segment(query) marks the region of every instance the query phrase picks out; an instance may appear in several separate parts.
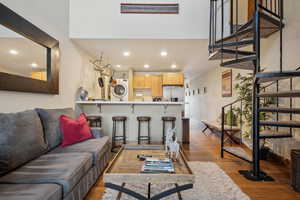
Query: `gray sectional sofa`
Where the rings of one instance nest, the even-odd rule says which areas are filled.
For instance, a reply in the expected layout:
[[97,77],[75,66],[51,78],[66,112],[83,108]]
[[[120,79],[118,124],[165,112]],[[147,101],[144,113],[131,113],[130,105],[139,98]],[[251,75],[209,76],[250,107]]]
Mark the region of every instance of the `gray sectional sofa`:
[[60,115],[64,114],[72,118],[76,117],[72,109],[68,108],[66,109],[40,109],[32,110],[11,114],[0,114],[0,199],[11,200],[79,200],[83,199],[101,174],[110,160],[110,153],[111,147],[108,136],[102,136],[99,129],[91,129],[95,138],[78,143],[64,148],[60,147],[61,139],[62,141],[59,125],[59,119]]

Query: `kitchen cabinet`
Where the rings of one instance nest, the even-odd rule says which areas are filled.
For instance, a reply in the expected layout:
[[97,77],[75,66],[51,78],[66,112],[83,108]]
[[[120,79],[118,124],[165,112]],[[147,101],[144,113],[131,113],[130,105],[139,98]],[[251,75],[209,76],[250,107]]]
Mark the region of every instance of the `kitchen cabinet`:
[[144,88],[149,89],[151,89],[152,85],[152,76],[147,74],[146,76],[145,74],[145,79]]
[[145,88],[145,75],[139,74],[135,74],[133,78],[133,88],[138,89]]
[[162,97],[163,95],[163,76],[161,75],[151,75],[151,96],[154,97]]
[[163,76],[163,85],[174,86],[183,86],[184,84],[184,77],[183,73],[164,73]]
[[31,78],[39,80],[47,81],[47,76],[46,72],[31,72]]

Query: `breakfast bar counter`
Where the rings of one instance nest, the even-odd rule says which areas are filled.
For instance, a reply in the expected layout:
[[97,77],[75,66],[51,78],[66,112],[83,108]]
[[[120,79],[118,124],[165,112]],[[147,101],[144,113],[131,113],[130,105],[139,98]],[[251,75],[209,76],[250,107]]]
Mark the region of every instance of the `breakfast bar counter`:
[[[179,142],[182,140],[182,114],[184,103],[182,102],[167,102],[165,101],[153,102],[120,101],[76,101],[76,109],[80,112],[84,113],[88,116],[102,116],[102,126],[103,134],[112,137],[112,132],[113,126],[112,117],[117,116],[127,116],[126,127],[126,140],[129,142],[137,141],[138,135],[138,125],[137,116],[147,116],[151,117],[150,126],[150,134],[152,142],[161,142],[163,133],[163,126],[162,117],[167,116],[176,117],[175,125],[176,129],[176,134]],[[147,135],[147,126],[143,124],[141,126],[141,135]],[[117,126],[118,135],[121,135],[121,127]],[[167,123],[166,127],[171,127],[170,124],[172,123]]]

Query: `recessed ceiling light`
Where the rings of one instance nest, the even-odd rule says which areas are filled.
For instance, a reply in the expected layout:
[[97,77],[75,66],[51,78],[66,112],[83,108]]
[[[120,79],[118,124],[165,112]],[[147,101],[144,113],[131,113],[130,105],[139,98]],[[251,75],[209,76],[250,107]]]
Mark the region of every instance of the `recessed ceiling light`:
[[146,65],[145,63],[144,68],[149,68],[150,67],[147,63]]
[[170,67],[173,69],[177,68],[176,64],[174,64]]
[[161,54],[161,56],[165,57],[166,56],[169,54],[165,51],[162,51]]
[[118,64],[118,65],[115,66],[118,68],[120,68],[122,66]]
[[12,49],[12,50],[9,51],[10,54],[14,55],[18,55],[18,51]]
[[123,55],[127,57],[130,56],[130,52],[129,51],[125,51],[124,53],[123,51]]
[[35,64],[34,61],[31,65],[31,67],[36,68],[38,66],[36,62]]

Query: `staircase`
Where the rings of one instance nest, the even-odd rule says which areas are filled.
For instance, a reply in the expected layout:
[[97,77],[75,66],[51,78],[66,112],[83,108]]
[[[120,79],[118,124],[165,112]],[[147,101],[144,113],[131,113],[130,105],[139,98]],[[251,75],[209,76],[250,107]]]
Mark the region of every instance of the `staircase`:
[[[294,78],[300,77],[299,67],[293,71],[285,71],[283,68],[283,62],[282,55],[283,51],[282,42],[284,25],[283,16],[283,0],[267,0],[255,1],[255,9],[253,17],[241,25],[240,19],[234,16],[239,16],[239,0],[230,0],[230,30],[228,35],[228,30],[225,12],[225,0],[211,0],[210,17],[209,60],[220,60],[222,67],[247,70],[253,72],[254,80],[253,84],[252,105],[252,133],[253,145],[252,156],[250,156],[240,147],[229,147],[224,144],[224,134],[222,130],[221,145],[221,157],[223,157],[225,152],[252,164],[252,170],[241,172],[247,179],[255,181],[268,181],[273,179],[260,170],[260,140],[271,139],[269,138],[277,139],[293,137],[293,128],[300,128],[300,121],[293,120],[293,115],[300,114],[300,108],[293,107],[293,98],[300,98],[300,90],[294,90],[293,83]],[[280,54],[279,58],[280,70],[272,72],[263,72],[261,69],[261,39],[266,38],[274,34],[280,34]],[[261,102],[268,98],[276,98],[276,106],[270,107],[263,107]],[[260,119],[260,113],[271,113],[276,116],[276,120],[270,120],[264,121]],[[279,82],[283,80],[289,80],[289,90],[279,90]],[[224,128],[224,119],[225,109],[232,108],[234,104],[243,100],[238,100],[222,108],[222,125]],[[278,102],[282,98],[289,98],[289,107],[281,107]],[[288,115],[289,120],[281,120],[279,114],[284,115]],[[265,90],[270,86],[276,87],[276,91],[269,91]],[[289,131],[281,131],[280,128],[289,128]]]

